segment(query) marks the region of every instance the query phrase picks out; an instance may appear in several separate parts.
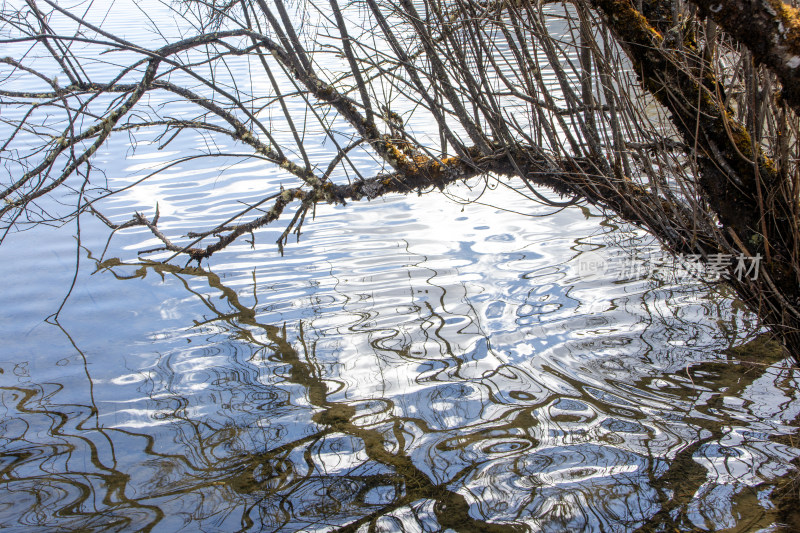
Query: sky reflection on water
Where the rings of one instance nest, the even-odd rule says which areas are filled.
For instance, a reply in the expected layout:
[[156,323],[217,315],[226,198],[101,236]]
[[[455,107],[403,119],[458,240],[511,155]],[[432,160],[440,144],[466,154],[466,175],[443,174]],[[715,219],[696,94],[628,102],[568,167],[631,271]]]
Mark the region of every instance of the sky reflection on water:
[[[532,531],[633,530],[651,521],[680,529],[728,527],[743,531],[770,525],[767,481],[783,473],[796,450],[769,440],[788,431],[797,411],[795,374],[782,361],[749,369],[726,363],[722,350],[753,335],[752,318],[695,286],[671,286],[651,280],[576,279],[570,266],[588,241],[610,260],[642,237],[606,226],[574,209],[547,218],[527,219],[489,207],[462,206],[428,195],[322,211],[301,242],[290,246],[282,259],[271,247],[226,251],[209,271],[145,264],[98,269],[84,254],[82,275],[60,321],[71,338],[38,320],[58,306],[72,251],[52,234],[52,250],[4,248],[8,284],[2,334],[8,340],[2,362],[2,474],[6,497],[0,498],[0,522],[8,527],[83,528],[104,530],[325,531],[371,524],[383,531],[488,530],[485,520]],[[30,282],[32,271],[9,266],[49,262],[55,275]],[[497,203],[521,202],[498,190]],[[391,224],[373,233],[377,217]]]
[[[774,438],[791,434],[799,410],[796,373],[767,346],[752,348],[765,364],[732,364],[725,350],[751,340],[759,330],[751,314],[696,282],[621,278],[612,270],[587,279],[576,275],[581,256],[593,251],[611,264],[628,258],[631,250],[659,252],[646,236],[576,207],[553,213],[491,180],[476,180],[442,194],[396,197],[341,207],[322,206],[281,258],[274,243],[283,228],[269,228],[218,253],[200,269],[130,262],[135,252],[155,242],[145,230],[119,234],[98,268],[106,234],[83,218],[82,249],[76,250],[73,227],[36,229],[9,237],[0,250],[0,276],[5,280],[0,319],[0,527],[29,531],[440,531],[634,531],[640,528],[751,531],[771,525],[769,482],[785,472],[798,450]],[[182,163],[127,193],[106,200],[106,215],[127,218],[135,210],[152,210],[158,198],[164,227],[177,234],[223,220],[232,202],[253,202],[282,179],[280,172],[258,161]],[[117,137],[97,152],[118,185],[130,183],[179,154],[201,152],[206,139],[187,135],[160,152],[143,133],[135,141]],[[60,318],[61,329],[41,321],[57,310],[71,282],[76,256],[82,260],[77,283]],[[374,171],[374,161],[354,150],[353,163]],[[431,125],[412,116],[408,128],[424,133]],[[309,154],[330,154],[322,141]],[[174,105],[169,111],[179,117],[189,106]]]

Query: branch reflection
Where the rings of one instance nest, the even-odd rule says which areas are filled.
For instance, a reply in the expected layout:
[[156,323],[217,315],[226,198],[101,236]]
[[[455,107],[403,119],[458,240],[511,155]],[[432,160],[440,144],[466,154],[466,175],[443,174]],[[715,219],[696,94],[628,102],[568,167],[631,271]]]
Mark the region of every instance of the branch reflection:
[[[19,364],[2,363],[2,485],[15,498],[0,510],[1,523],[44,528],[178,530],[190,523],[217,530],[455,531],[598,530],[623,527],[628,530],[712,528],[739,514],[739,531],[768,526],[774,518],[759,501],[767,485],[744,480],[743,469],[762,480],[779,474],[775,458],[787,457],[794,449],[768,442],[771,429],[742,398],[794,377],[791,371],[763,359],[773,347],[761,341],[747,346],[760,357],[757,365],[740,353],[726,363],[691,362],[674,374],[607,366],[607,380],[590,379],[546,358],[535,364],[498,356],[467,298],[454,298],[432,281],[393,289],[407,294],[405,308],[385,315],[368,301],[370,279],[360,279],[357,293],[340,280],[334,302],[353,319],[328,317],[329,294],[310,299],[320,310],[312,319],[276,324],[264,319],[274,315],[275,305],[262,303],[255,272],[246,290],[236,290],[211,271],[153,263],[126,265],[110,262],[100,266],[121,279],[157,274],[181,282],[197,317],[182,347],[164,354],[137,387],[142,396],[125,414],[143,419],[141,430],[130,423],[114,427],[102,423],[93,396],[87,404],[60,402],[61,383],[38,382]],[[95,387],[86,365],[87,387]],[[401,311],[409,319],[397,323]],[[721,500],[728,509],[714,509]]]

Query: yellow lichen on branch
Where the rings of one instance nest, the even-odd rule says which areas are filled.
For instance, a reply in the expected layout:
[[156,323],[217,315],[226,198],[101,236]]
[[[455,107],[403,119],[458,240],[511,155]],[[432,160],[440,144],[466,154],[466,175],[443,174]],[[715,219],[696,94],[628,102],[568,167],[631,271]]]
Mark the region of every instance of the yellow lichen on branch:
[[783,38],[786,44],[794,54],[800,56],[800,10],[779,0],[770,0],[770,3],[775,10],[777,18],[783,26],[785,32]]

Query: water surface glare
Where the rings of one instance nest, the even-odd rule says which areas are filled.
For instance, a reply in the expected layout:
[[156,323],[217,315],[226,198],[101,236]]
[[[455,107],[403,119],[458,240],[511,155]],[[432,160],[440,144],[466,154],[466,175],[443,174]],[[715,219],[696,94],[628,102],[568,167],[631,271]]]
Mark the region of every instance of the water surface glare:
[[[759,333],[755,320],[720,287],[714,291],[691,279],[635,278],[620,271],[633,252],[659,254],[646,235],[578,206],[554,212],[519,195],[525,185],[486,178],[427,194],[318,207],[298,242],[289,242],[282,257],[274,244],[286,221],[233,244],[197,268],[133,261],[137,251],[159,243],[144,229],[120,232],[100,261],[108,233],[89,217],[81,217],[81,247],[75,245],[75,222],[60,228],[37,227],[8,237],[0,250],[0,337],[0,527],[15,531],[239,531],[478,532],[771,531],[776,520],[770,499],[774,482],[797,456],[798,374]],[[237,203],[254,204],[289,178],[261,160],[188,160],[103,203],[104,213],[120,223],[138,209],[151,215],[158,200],[164,232],[177,235],[223,222]],[[185,134],[160,151],[152,131],[115,137],[96,153],[115,188],[130,184],[178,156],[207,150],[206,137]],[[330,157],[330,141],[309,131],[307,149],[314,162]],[[138,42],[153,36],[110,15],[108,28]],[[148,104],[176,116],[191,116],[193,105],[154,98]],[[353,151],[350,159],[368,175],[381,170],[366,152]],[[44,322],[67,294],[79,259],[75,285],[56,325]],[[589,276],[579,268],[590,252],[608,267]],[[407,125],[423,138],[431,123],[412,114]],[[103,77],[107,63],[86,65],[92,75]],[[274,133],[279,140],[292,138],[286,126]]]
[[[381,531],[489,531],[491,527],[538,531],[632,531],[648,523],[684,529],[749,531],[770,525],[769,481],[783,473],[797,450],[773,440],[788,433],[798,410],[795,373],[782,361],[746,368],[728,361],[724,349],[743,342],[756,331],[748,315],[696,286],[644,280],[617,280],[614,273],[587,281],[576,277],[574,265],[582,250],[594,249],[612,261],[643,239],[573,209],[549,217],[528,219],[487,206],[462,206],[432,194],[321,210],[305,236],[281,257],[271,245],[230,250],[204,270],[148,264],[105,266],[97,271],[84,252],[78,282],[61,320],[64,332],[40,320],[56,309],[68,285],[75,249],[59,232],[39,231],[37,247],[22,248],[20,235],[1,251],[6,287],[0,333],[7,339],[0,363],[2,410],[0,525],[25,530],[288,531],[376,530]],[[488,200],[503,205],[522,201],[498,189]]]

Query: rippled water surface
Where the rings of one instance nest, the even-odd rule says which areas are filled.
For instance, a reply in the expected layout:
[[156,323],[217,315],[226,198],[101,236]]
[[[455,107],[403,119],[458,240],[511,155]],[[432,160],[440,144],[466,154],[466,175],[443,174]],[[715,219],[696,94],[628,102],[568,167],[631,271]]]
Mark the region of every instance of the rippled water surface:
[[[185,531],[322,531],[371,525],[382,531],[490,530],[483,520],[535,531],[625,531],[653,521],[686,530],[731,527],[745,532],[770,525],[768,481],[783,473],[797,450],[772,441],[797,416],[796,377],[781,361],[740,372],[723,351],[754,333],[748,318],[719,297],[685,284],[676,286],[650,281],[617,281],[610,275],[587,281],[572,275],[581,251],[596,248],[610,260],[640,240],[576,209],[534,219],[480,205],[462,206],[434,194],[321,210],[305,236],[281,258],[273,246],[239,246],[202,270],[144,264],[97,269],[83,251],[81,275],[61,319],[64,331],[41,320],[56,309],[69,284],[76,250],[64,231],[18,236],[3,250],[2,409],[0,524],[14,528]],[[485,199],[531,211],[516,195],[497,189]]]
[[[28,531],[502,531],[769,530],[775,520],[769,498],[774,478],[786,473],[798,450],[788,445],[799,410],[796,373],[761,340],[747,346],[760,364],[745,364],[729,349],[750,342],[759,331],[752,317],[724,296],[689,280],[629,278],[619,272],[632,251],[658,253],[646,236],[577,206],[559,212],[534,204],[514,191],[522,184],[475,181],[448,191],[318,209],[299,242],[288,245],[282,258],[274,244],[283,227],[257,232],[255,247],[242,240],[198,268],[132,261],[150,238],[140,230],[119,235],[100,262],[106,235],[88,219],[83,219],[81,249],[76,248],[75,225],[37,229],[11,236],[0,250],[0,274],[5,281],[0,312],[0,527]],[[224,201],[258,199],[265,180],[281,180],[275,169],[247,162],[230,167],[191,161],[108,203],[109,212],[125,214],[160,203],[166,226],[175,231],[224,216]],[[132,180],[171,153],[137,149],[119,139],[98,156],[114,163],[117,180]],[[599,275],[583,276],[578,266],[589,251],[602,256],[608,268]],[[60,307],[80,258],[76,284],[56,326],[42,321]],[[191,138],[173,150],[193,150]]]

